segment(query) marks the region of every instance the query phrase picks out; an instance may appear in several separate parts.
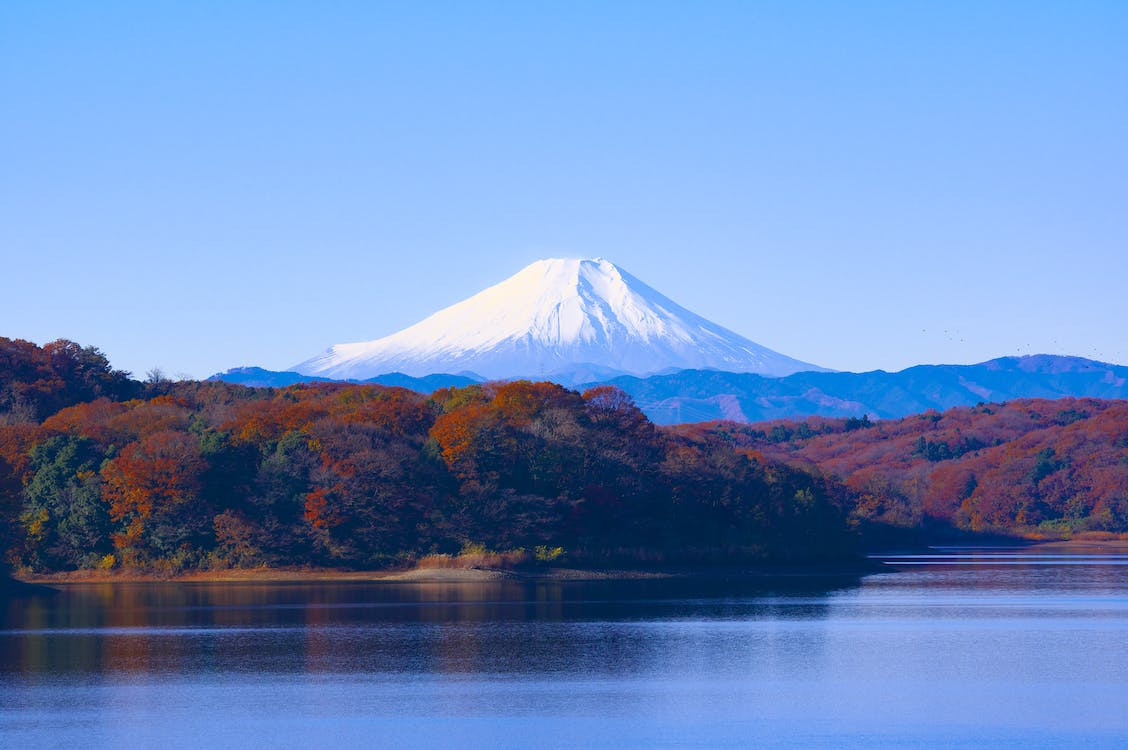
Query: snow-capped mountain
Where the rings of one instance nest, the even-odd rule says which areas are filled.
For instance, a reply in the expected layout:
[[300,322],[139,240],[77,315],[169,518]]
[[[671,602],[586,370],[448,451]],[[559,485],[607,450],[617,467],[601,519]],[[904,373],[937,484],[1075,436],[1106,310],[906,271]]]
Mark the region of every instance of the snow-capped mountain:
[[336,345],[291,369],[301,374],[339,379],[365,379],[394,371],[417,377],[433,373],[471,372],[490,379],[525,377],[589,381],[615,373],[642,375],[684,369],[710,369],[778,376],[822,368],[782,355],[690,312],[606,259],[547,259],[535,262],[510,278],[394,334],[371,341]]

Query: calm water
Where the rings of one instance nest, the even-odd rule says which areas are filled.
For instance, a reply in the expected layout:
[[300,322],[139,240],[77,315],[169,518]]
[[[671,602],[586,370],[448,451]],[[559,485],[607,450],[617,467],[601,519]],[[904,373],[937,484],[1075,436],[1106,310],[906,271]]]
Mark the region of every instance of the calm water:
[[1128,556],[1035,556],[1012,550],[942,550],[927,556],[897,558],[898,566],[860,580],[791,578],[752,583],[663,581],[555,584],[159,585],[133,584],[73,586],[56,596],[8,603],[0,631],[0,747],[421,747],[502,748],[600,747],[1115,748],[1128,748]]

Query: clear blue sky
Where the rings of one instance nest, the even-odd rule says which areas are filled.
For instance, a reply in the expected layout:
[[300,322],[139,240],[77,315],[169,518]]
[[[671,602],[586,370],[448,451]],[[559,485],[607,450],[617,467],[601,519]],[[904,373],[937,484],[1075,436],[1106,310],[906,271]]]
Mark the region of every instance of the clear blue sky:
[[4,0],[0,10],[0,334],[43,342],[62,336],[102,347],[116,366],[141,374],[153,366],[197,377],[247,363],[281,370],[331,345],[391,333],[546,256],[606,256],[690,309],[785,354],[838,369],[898,369],[916,363],[973,362],[1008,354],[1052,351],[1128,363],[1128,2],[761,2],[707,3],[50,2]]

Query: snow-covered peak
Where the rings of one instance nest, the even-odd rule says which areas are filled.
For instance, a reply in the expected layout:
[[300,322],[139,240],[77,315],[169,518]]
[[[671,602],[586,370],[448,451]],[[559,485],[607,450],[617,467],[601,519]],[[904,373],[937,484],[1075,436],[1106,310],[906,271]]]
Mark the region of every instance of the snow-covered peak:
[[552,259],[534,262],[510,278],[397,333],[372,341],[338,345],[292,368],[300,373],[325,377],[363,379],[390,372],[419,376],[437,372],[473,372],[488,378],[549,377],[580,368],[643,375],[675,369],[712,369],[778,375],[819,368],[779,354],[691,313],[606,259]]

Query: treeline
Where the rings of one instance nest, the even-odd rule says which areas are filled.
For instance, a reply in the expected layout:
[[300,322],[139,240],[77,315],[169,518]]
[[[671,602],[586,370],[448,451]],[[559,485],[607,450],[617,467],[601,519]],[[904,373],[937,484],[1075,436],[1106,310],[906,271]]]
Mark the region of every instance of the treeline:
[[128,373],[113,370],[104,355],[94,347],[83,347],[71,341],[59,340],[40,347],[29,341],[0,337],[0,424],[39,421],[65,407],[102,397],[118,400],[137,397],[142,393],[142,384],[131,379]]
[[580,394],[554,384],[522,381],[444,389],[427,396],[400,388],[331,384],[252,389],[219,382],[137,382],[113,370],[97,350],[63,341],[43,346],[0,338],[0,511],[7,562],[40,571],[121,567],[165,571],[259,565],[382,566],[465,549],[524,550],[577,563],[685,563],[832,558],[850,554],[856,537],[845,521],[847,498],[842,485],[811,472],[764,459],[707,435],[690,438],[656,428],[617,388],[599,387]]
[[581,394],[550,383],[515,382],[442,389],[428,396],[407,390],[373,385],[316,384],[252,389],[220,382],[136,381],[113,369],[97,349],[63,341],[41,346],[0,337],[0,544],[6,564],[45,571],[103,567],[167,571],[259,565],[384,566],[467,549],[511,551],[580,564],[659,564],[834,558],[850,554],[859,539],[874,541],[889,529],[915,530],[925,537],[950,531],[1060,536],[1089,532],[1128,533],[1128,402],[1093,399],[1027,400],[922,414],[898,420],[812,418],[755,424],[717,423],[656,428],[621,390],[601,386]]
[[1024,400],[929,412],[897,420],[879,421],[814,418],[749,425],[714,423],[673,428],[682,437],[709,441],[724,440],[762,461],[784,461],[795,467],[821,471],[847,484],[855,523],[927,529],[947,526],[958,530],[1064,536],[1085,532],[1128,532],[1128,401],[1089,399]]

